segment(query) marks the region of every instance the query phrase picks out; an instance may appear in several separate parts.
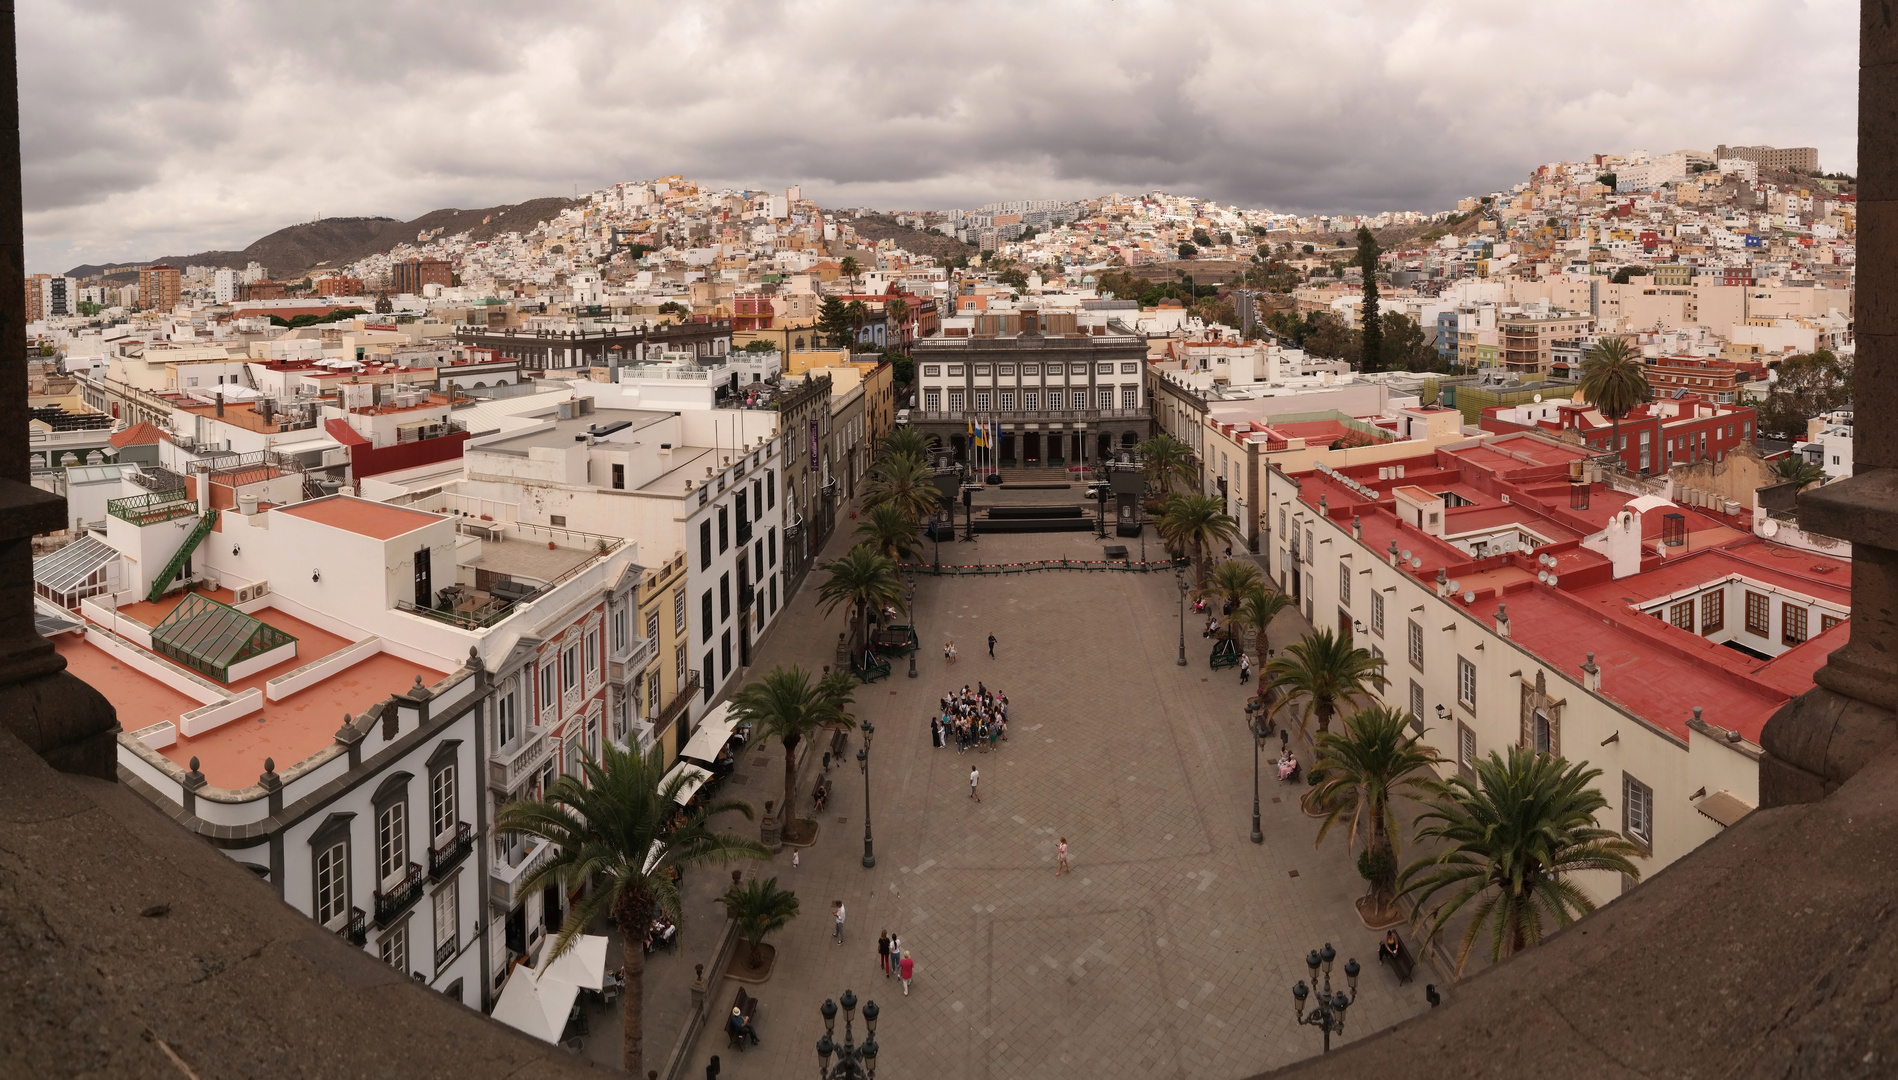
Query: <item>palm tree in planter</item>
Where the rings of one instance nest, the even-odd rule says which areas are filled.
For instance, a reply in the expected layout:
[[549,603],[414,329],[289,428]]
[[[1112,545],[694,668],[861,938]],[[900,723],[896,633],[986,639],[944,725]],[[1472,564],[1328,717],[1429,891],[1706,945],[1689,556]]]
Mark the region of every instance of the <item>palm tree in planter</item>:
[[730,810],[752,817],[747,802],[718,800],[690,812],[682,824],[667,831],[687,779],[683,773],[669,780],[661,747],[644,754],[620,750],[608,741],[599,757],[583,756],[581,777],[560,775],[541,799],[512,802],[500,810],[494,827],[501,833],[518,833],[551,841],[553,854],[521,883],[524,892],[558,884],[565,893],[586,886],[585,894],[552,943],[543,965],[563,954],[605,912],[621,933],[626,992],[623,1007],[622,1067],[629,1075],[643,1075],[643,940],[657,906],[677,920],[681,902],[670,873],[709,864],[769,858],[769,852],[754,841],[712,831],[708,820]]
[[1607,803],[1593,784],[1602,770],[1513,746],[1504,757],[1493,751],[1475,764],[1473,780],[1460,775],[1432,784],[1436,798],[1418,820],[1417,839],[1442,842],[1442,853],[1417,859],[1404,869],[1398,884],[1398,896],[1414,896],[1430,940],[1461,910],[1471,908],[1455,961],[1459,975],[1478,939],[1487,935],[1491,960],[1499,960],[1539,943],[1548,930],[1566,926],[1596,906],[1568,877],[1580,871],[1609,871],[1638,879],[1639,870],[1632,860],[1646,853],[1615,831],[1598,826],[1595,816]]
[[934,450],[936,439],[911,426],[899,426],[884,439],[883,448],[886,459],[905,457],[926,465]]
[[941,504],[942,495],[934,480],[934,475],[923,457],[913,457],[907,454],[891,454],[878,462],[863,485],[864,504],[867,509],[891,504],[902,511],[913,521],[921,521],[931,516]]
[[794,892],[779,888],[777,877],[761,882],[755,879],[734,888],[718,898],[749,945],[747,967],[756,972],[763,964],[762,944],[766,936],[781,930],[799,914],[799,901]]
[[1313,716],[1317,718],[1320,737],[1330,729],[1330,722],[1342,705],[1369,697],[1374,684],[1380,681],[1385,659],[1353,645],[1350,638],[1335,635],[1329,628],[1320,628],[1290,644],[1264,668],[1271,687],[1288,695],[1303,694],[1307,700],[1299,716],[1300,734]]
[[796,795],[796,749],[806,739],[815,737],[820,730],[829,725],[851,726],[853,722],[843,710],[851,698],[847,688],[841,698],[826,678],[813,682],[810,674],[796,664],[787,669],[780,664],[732,695],[732,716],[751,725],[761,736],[778,740],[784,749],[783,821],[786,838],[799,839],[794,834]]
[[1136,446],[1136,452],[1144,466],[1150,486],[1164,496],[1173,494],[1177,489],[1191,488],[1198,476],[1191,447],[1167,434],[1162,433]]
[[1248,592],[1264,587],[1258,567],[1247,560],[1229,559],[1215,567],[1204,584],[1196,592],[1201,597],[1208,597],[1219,601],[1227,610],[1224,614],[1235,616],[1239,605]]
[[863,543],[894,559],[901,560],[908,558],[915,553],[919,526],[916,520],[893,503],[884,503],[872,507],[864,514],[855,531]]
[[[1241,596],[1232,616],[1233,623],[1250,631],[1252,638],[1252,651],[1263,658],[1266,648],[1267,630],[1275,617],[1284,610],[1294,606],[1291,596],[1260,583]],[[1260,693],[1264,692],[1266,681],[1260,680]]]
[[1238,521],[1225,512],[1223,500],[1216,496],[1196,494],[1176,494],[1168,499],[1156,524],[1157,531],[1175,554],[1189,556],[1195,565],[1195,577],[1203,586],[1207,579],[1207,566],[1212,548],[1219,544],[1232,542],[1238,535]]
[[867,639],[869,613],[889,607],[903,607],[907,590],[899,579],[895,560],[867,544],[860,543],[823,567],[829,576],[819,589],[819,598],[827,615],[841,605],[850,607],[853,653],[859,642]]
[[1371,887],[1365,900],[1374,911],[1366,913],[1367,921],[1385,922],[1394,897],[1399,826],[1394,804],[1399,795],[1428,792],[1436,777],[1431,768],[1440,758],[1411,728],[1411,718],[1406,711],[1375,704],[1358,711],[1342,731],[1321,733],[1317,739],[1313,773],[1323,773],[1313,792],[1313,802],[1328,809],[1316,837],[1319,844],[1336,824],[1345,824],[1348,853],[1363,835],[1365,849],[1359,866]]
[[1775,461],[1775,472],[1781,479],[1794,481],[1800,490],[1809,485],[1823,481],[1826,477],[1823,467],[1800,455],[1790,453]]
[[1651,399],[1651,392],[1641,354],[1626,336],[1613,336],[1602,339],[1588,349],[1583,358],[1578,389],[1584,397],[1613,422],[1611,449],[1620,455],[1619,423],[1635,407]]

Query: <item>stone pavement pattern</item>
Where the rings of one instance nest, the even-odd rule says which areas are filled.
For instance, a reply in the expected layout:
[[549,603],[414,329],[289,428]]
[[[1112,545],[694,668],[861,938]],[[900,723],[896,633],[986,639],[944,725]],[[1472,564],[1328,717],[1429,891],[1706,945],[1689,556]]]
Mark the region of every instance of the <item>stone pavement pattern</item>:
[[[877,723],[870,770],[878,866],[862,869],[862,781],[854,770],[840,771],[821,837],[792,872],[789,849],[758,871],[798,891],[804,912],[776,941],[777,969],[757,993],[762,1047],[731,1054],[717,1029],[703,1035],[681,1076],[698,1078],[715,1052],[727,1077],[800,1075],[814,1066],[820,1002],[849,988],[880,1005],[880,1069],[895,1075],[942,1077],[1241,1077],[1318,1052],[1319,1033],[1295,1024],[1288,988],[1305,975],[1304,954],[1328,940],[1366,966],[1345,1042],[1422,1011],[1425,975],[1406,987],[1375,963],[1375,934],[1364,929],[1351,906],[1363,885],[1337,837],[1315,849],[1316,822],[1297,810],[1296,791],[1265,779],[1264,846],[1250,843],[1251,749],[1241,710],[1248,691],[1230,670],[1213,673],[1188,611],[1187,666],[1177,667],[1178,597],[1173,574],[1056,571],[996,577],[917,579],[918,679],[899,661],[890,680],[860,687],[854,712]],[[993,755],[932,748],[926,719],[946,688],[982,681],[1011,698],[1011,740]],[[754,674],[777,662],[821,669],[844,618],[817,613],[811,582],[761,648]],[[1100,542],[1085,534],[1006,536],[944,547],[944,562],[1099,557]],[[878,969],[874,941],[882,928],[898,931],[917,962],[911,996]],[[837,898],[848,904],[846,945],[831,944],[829,906]],[[1054,876],[1055,845],[1068,837],[1074,874]],[[982,768],[982,802],[968,799],[969,765]],[[961,659],[948,665],[940,654],[944,636],[957,640]],[[985,655],[989,632],[998,637],[997,659]],[[730,983],[712,991],[717,1004],[732,996]]]

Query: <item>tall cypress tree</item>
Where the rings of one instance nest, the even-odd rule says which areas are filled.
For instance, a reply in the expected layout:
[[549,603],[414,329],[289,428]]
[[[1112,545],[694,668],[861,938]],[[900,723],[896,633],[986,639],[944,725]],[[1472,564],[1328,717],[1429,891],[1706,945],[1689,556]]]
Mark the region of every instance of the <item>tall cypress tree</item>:
[[1361,317],[1361,369],[1366,372],[1381,371],[1383,364],[1383,339],[1377,280],[1378,257],[1381,251],[1369,227],[1361,226],[1356,237],[1358,241],[1356,262],[1362,272],[1363,294]]

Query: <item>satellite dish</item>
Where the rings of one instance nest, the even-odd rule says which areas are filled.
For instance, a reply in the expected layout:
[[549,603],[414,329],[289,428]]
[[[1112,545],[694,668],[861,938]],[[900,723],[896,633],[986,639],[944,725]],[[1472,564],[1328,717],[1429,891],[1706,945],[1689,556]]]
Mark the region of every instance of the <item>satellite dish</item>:
[[1533,402],[1539,404],[1542,400],[1542,396],[1538,393],[1533,396]]
[[1558,585],[1559,581],[1558,576],[1551,574],[1548,578],[1548,583],[1552,588]]
[[1760,535],[1770,538],[1776,535],[1778,528],[1777,521],[1767,518],[1761,522],[1759,529]]
[[1548,571],[1544,570],[1538,572],[1537,579],[1540,582],[1546,583],[1549,579]]
[[1413,568],[1421,568],[1422,562],[1421,557],[1412,557],[1411,562]]
[[1476,597],[1474,591],[1467,591],[1463,594],[1463,598],[1467,604],[1473,603]]
[[1402,558],[1407,561],[1412,558],[1412,551],[1409,549],[1404,549],[1402,553]]
[[1453,593],[1458,591],[1459,583],[1455,580],[1448,581],[1448,590]]

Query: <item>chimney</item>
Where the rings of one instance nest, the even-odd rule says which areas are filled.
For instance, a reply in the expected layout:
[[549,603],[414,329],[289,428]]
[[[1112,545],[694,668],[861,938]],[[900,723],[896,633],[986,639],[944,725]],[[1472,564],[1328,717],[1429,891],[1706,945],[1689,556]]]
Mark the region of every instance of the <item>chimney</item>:
[[1394,567],[1398,566],[1401,558],[1397,542],[1394,538],[1390,543],[1388,551],[1388,561],[1390,565]]
[[1362,530],[1361,519],[1359,515],[1354,514],[1352,520],[1352,533],[1354,540],[1362,540]]
[[1582,665],[1583,683],[1584,689],[1593,692],[1599,692],[1601,688],[1600,668],[1594,663],[1595,653],[1588,652],[1586,662]]
[[1509,618],[1506,613],[1506,605],[1499,604],[1498,610],[1496,614],[1496,630],[1499,637],[1506,639],[1510,636]]
[[215,395],[215,415],[221,418],[224,414],[224,399],[221,390]]
[[1440,567],[1436,578],[1435,585],[1436,594],[1441,598],[1449,596],[1449,582],[1445,568]]

